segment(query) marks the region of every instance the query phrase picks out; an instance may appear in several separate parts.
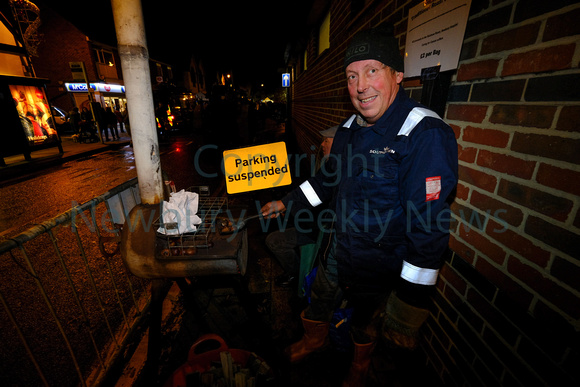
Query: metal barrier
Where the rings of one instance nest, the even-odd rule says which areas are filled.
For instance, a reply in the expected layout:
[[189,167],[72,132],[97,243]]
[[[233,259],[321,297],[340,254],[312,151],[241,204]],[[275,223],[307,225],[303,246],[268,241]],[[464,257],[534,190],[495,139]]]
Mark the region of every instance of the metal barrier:
[[149,281],[130,275],[124,266],[118,248],[119,227],[133,206],[140,202],[137,179],[133,179],[83,204],[73,206],[71,210],[33,227],[13,238],[0,243],[0,320],[0,385],[26,385],[65,386],[69,385],[98,386],[104,381],[113,363],[122,356],[125,345],[138,325],[150,301]]

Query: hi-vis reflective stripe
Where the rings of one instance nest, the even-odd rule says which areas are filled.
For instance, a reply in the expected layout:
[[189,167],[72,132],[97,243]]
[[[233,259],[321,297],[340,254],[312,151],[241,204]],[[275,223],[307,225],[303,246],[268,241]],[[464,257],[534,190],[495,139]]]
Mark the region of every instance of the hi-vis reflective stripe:
[[419,122],[426,117],[432,117],[436,118],[441,119],[436,113],[428,109],[416,107],[411,110],[397,135],[408,136]]
[[439,270],[433,269],[421,268],[404,261],[401,273],[401,278],[415,284],[426,285],[434,285],[437,279]]
[[300,188],[308,200],[311,206],[315,207],[321,204],[322,202],[311,185],[308,181],[306,181],[300,185]]
[[345,123],[343,126],[343,127],[350,128],[351,124],[352,124],[356,117],[356,116],[354,113]]

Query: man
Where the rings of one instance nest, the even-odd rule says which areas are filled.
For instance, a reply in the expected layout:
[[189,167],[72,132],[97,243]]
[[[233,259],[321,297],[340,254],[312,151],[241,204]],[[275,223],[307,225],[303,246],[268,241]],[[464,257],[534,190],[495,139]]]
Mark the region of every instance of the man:
[[[300,269],[300,259],[298,247],[307,244],[312,243],[316,240],[316,236],[302,230],[310,229],[302,223],[301,230],[293,227],[278,231],[273,232],[268,235],[265,242],[267,246],[272,252],[276,260],[285,272],[274,280],[276,285],[284,288],[291,287],[297,282]],[[328,157],[338,125],[325,130],[319,131],[323,138],[320,147],[322,155],[321,163]]]
[[82,135],[81,130],[81,115],[79,111],[78,107],[74,107],[69,114],[69,122],[72,130],[74,134],[81,135]]
[[[319,173],[281,200],[266,204],[262,209],[263,216],[274,217],[291,205],[293,210],[316,205],[333,198],[335,214],[335,247],[327,260],[329,276],[336,272],[339,296],[346,299],[353,310],[351,333],[355,345],[353,362],[343,386],[364,386],[371,354],[378,337],[403,348],[415,348],[419,329],[428,316],[429,295],[436,282],[442,258],[448,244],[449,204],[457,184],[457,146],[453,130],[434,113],[407,97],[400,83],[403,79],[403,62],[396,39],[379,27],[356,33],[346,51],[344,65],[350,99],[358,113],[341,124],[336,134],[326,173]],[[324,305],[318,307],[318,315],[307,314],[312,305],[301,315],[305,331],[304,338],[287,349],[292,362],[324,346],[332,309],[336,303],[323,314]]]

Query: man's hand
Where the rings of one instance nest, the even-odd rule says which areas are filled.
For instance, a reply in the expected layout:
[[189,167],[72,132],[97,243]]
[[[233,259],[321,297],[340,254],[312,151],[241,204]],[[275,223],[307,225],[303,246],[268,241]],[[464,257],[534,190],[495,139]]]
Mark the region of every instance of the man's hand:
[[286,210],[286,208],[282,201],[278,200],[279,201],[274,201],[266,203],[261,209],[262,216],[265,218],[276,218],[282,213]]

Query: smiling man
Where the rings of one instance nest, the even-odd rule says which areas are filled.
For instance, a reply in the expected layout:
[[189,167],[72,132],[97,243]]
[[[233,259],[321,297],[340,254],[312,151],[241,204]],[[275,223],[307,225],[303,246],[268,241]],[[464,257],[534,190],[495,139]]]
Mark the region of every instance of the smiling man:
[[457,182],[457,147],[454,132],[437,114],[409,98],[400,84],[404,75],[404,67],[397,40],[382,27],[356,33],[346,50],[344,66],[350,100],[357,112],[340,125],[336,134],[328,164],[329,173],[316,175],[281,200],[264,205],[262,214],[272,216],[293,204],[292,211],[332,200],[335,216],[335,244],[323,258],[314,285],[311,305],[301,315],[305,331],[303,339],[288,348],[289,359],[294,362],[323,347],[333,311],[345,299],[352,308],[351,331],[355,344],[353,363],[343,386],[363,386],[369,366],[371,353],[378,338],[382,337],[388,344],[410,349],[416,347],[419,329],[428,316],[429,295],[436,282],[448,242],[450,213],[449,208]]

